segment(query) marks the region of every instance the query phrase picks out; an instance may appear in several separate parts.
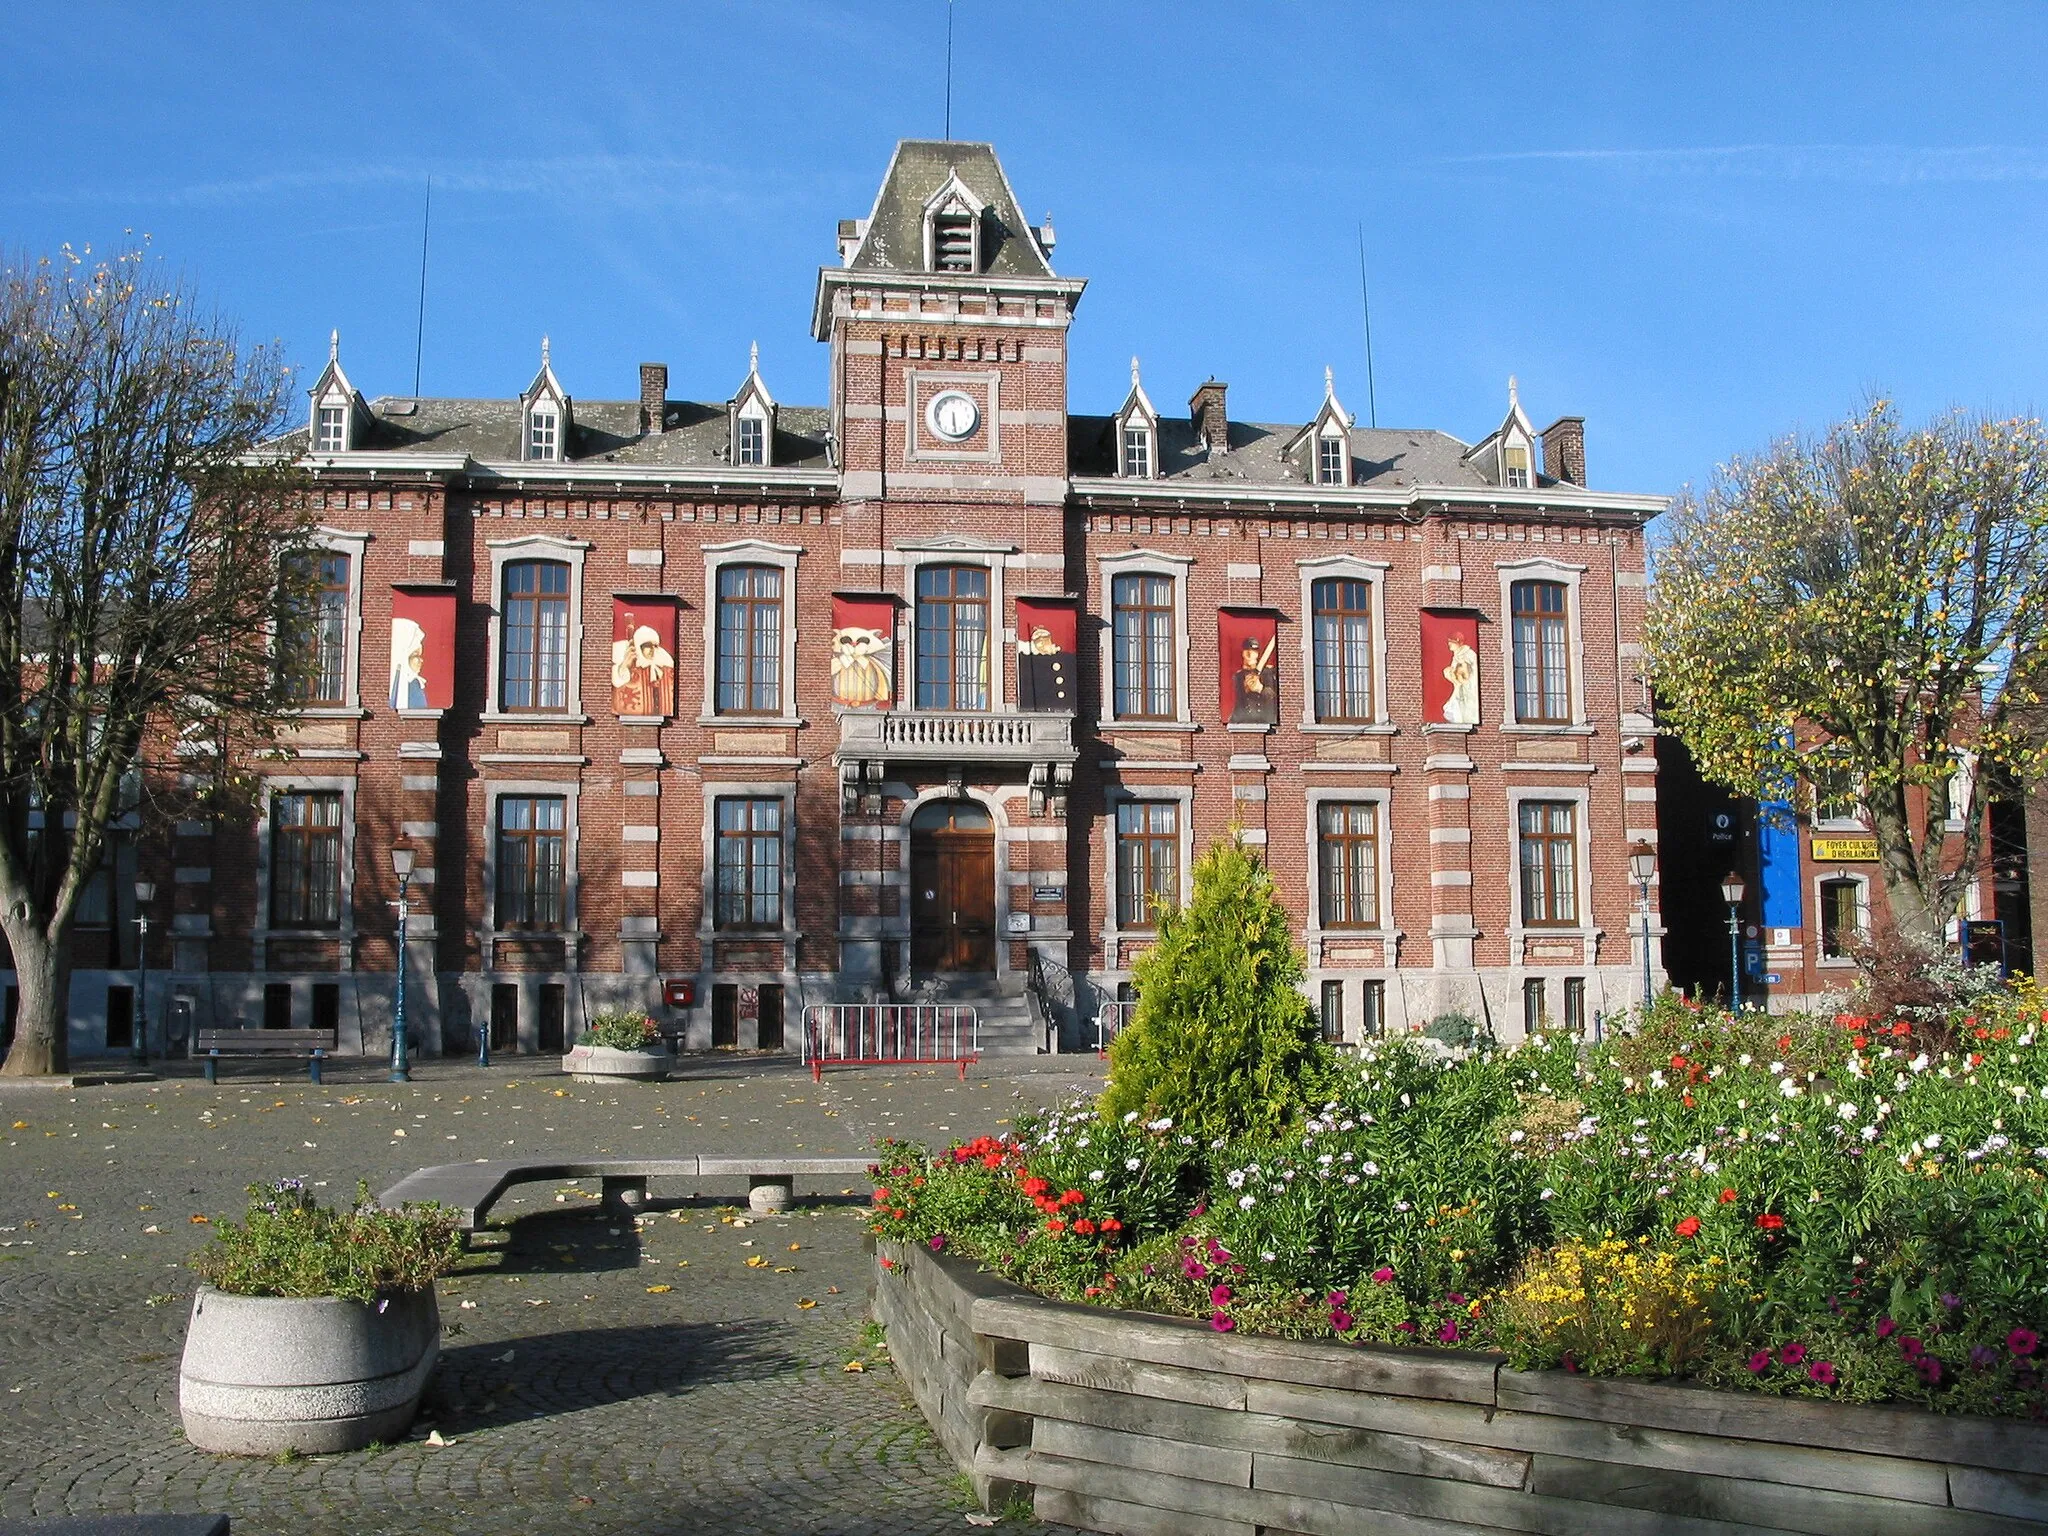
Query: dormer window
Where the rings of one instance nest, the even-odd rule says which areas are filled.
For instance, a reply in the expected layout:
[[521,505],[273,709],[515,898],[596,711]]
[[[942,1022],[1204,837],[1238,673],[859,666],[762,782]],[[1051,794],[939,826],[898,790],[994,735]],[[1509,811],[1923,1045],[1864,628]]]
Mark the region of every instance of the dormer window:
[[758,466],[766,463],[765,424],[760,418],[743,416],[737,421],[734,461],[738,465]]
[[1128,478],[1150,478],[1152,471],[1152,439],[1150,431],[1142,425],[1126,425],[1122,432],[1122,475]]
[[317,414],[316,449],[324,453],[344,452],[347,448],[347,406],[334,404],[320,406]]
[[973,273],[982,270],[982,212],[988,203],[954,174],[926,200],[923,210],[924,250],[927,271],[946,273]]
[[1504,449],[1504,485],[1508,488],[1526,489],[1531,486],[1530,451],[1526,445],[1514,444]]
[[1318,438],[1317,483],[1326,486],[1341,486],[1347,483],[1344,440],[1341,435],[1332,433]]
[[559,415],[551,408],[536,408],[530,413],[526,457],[532,461],[554,462],[559,456]]

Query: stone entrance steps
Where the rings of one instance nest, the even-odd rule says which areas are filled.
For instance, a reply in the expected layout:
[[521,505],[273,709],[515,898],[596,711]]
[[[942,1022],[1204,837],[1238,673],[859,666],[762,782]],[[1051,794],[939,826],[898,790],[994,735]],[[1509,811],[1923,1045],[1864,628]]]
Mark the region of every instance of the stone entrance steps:
[[923,977],[906,1000],[965,1004],[975,1007],[980,1028],[980,1054],[984,1057],[1030,1056],[1045,1053],[1044,1034],[1021,987],[1013,992],[1006,991],[994,977]]

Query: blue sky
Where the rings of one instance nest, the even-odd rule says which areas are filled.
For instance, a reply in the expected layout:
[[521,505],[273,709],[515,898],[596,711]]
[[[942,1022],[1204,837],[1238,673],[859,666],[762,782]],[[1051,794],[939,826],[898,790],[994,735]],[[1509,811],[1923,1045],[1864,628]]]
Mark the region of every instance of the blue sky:
[[[1054,215],[1059,270],[1091,279],[1073,336],[1073,408],[1112,409],[1138,353],[1152,397],[1177,409],[1205,375],[1228,380],[1234,417],[1305,420],[1327,364],[1361,422],[1371,414],[1360,322],[1357,232],[1364,225],[1371,277],[1379,422],[1479,436],[1500,418],[1511,372],[1536,423],[1583,413],[1595,486],[1667,493],[1785,432],[1822,426],[1880,390],[1916,417],[1947,408],[2032,411],[2048,345],[2048,132],[2038,71],[2048,52],[2048,7],[1366,5],[956,0],[953,133],[995,142],[1029,216]],[[780,399],[823,402],[825,357],[806,329],[817,265],[833,259],[835,220],[865,214],[895,138],[943,131],[944,0],[671,0],[670,4],[118,5],[79,0],[11,15],[0,114],[0,229],[13,252],[140,233],[257,338],[276,337],[311,371],[338,326],[350,375],[369,394],[411,392],[423,187],[436,179],[422,382],[425,393],[511,395],[532,376],[544,330],[567,388],[585,398],[632,397],[641,360],[667,361],[674,396],[724,399],[742,377],[751,340]]]

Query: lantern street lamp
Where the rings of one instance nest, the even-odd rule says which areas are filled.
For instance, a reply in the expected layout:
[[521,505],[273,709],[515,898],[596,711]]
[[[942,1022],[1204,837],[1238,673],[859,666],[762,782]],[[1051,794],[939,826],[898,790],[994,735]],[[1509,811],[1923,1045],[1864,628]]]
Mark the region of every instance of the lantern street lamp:
[[1639,839],[1631,845],[1629,852],[1630,871],[1639,891],[1639,908],[1642,918],[1643,1007],[1646,1015],[1652,1004],[1652,975],[1650,953],[1651,931],[1651,915],[1649,889],[1656,865],[1656,849],[1646,840]]
[[403,832],[391,848],[392,866],[398,881],[396,982],[391,1059],[390,1082],[409,1082],[408,1044],[405,1011],[406,991],[407,927],[409,915],[409,885],[414,865],[414,851],[409,838]]
[[1731,981],[1730,1002],[1731,1010],[1739,1012],[1741,1005],[1740,970],[1740,928],[1739,909],[1745,893],[1745,884],[1739,874],[1731,872],[1721,880],[1721,893],[1729,911],[1728,924],[1731,958]]
[[154,883],[139,879],[134,885],[136,912],[135,922],[139,932],[137,966],[138,970],[139,1016],[131,1032],[131,1062],[138,1067],[146,1065],[148,1059],[147,1036],[149,1015],[147,997],[147,935],[149,927],[148,907],[153,901],[155,890]]

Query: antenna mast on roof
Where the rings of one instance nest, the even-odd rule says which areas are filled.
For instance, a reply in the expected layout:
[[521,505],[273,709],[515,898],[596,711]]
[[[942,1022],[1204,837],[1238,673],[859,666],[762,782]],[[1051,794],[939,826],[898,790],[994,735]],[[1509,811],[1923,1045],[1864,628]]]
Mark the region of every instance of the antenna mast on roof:
[[1369,409],[1371,426],[1377,429],[1376,386],[1374,372],[1369,300],[1362,222],[1358,225],[1358,243],[1365,350],[1368,369]]
[[946,22],[945,111],[945,126],[944,137],[947,142],[951,142],[950,112],[953,57],[953,0],[947,0]]
[[414,397],[418,398],[421,385],[421,365],[423,349],[424,309],[426,293],[428,247],[431,213],[431,175],[427,179],[423,217],[422,246],[416,331]]

